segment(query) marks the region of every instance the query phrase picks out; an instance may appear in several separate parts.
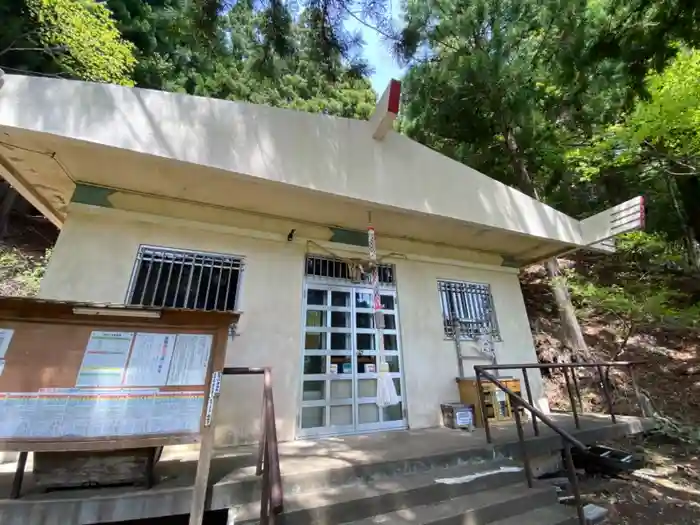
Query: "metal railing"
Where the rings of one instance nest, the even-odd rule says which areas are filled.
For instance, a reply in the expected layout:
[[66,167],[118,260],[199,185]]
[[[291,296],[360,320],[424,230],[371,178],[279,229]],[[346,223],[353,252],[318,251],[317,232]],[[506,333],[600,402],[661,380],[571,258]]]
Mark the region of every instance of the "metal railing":
[[254,368],[226,367],[222,370],[224,375],[263,375],[264,379],[261,424],[261,435],[258,448],[258,455],[256,469],[256,475],[262,475],[262,484],[260,518],[260,525],[274,525],[277,516],[283,513],[283,494],[277,436],[271,374],[270,368]]
[[[506,394],[509,398],[511,408],[515,421],[520,449],[528,487],[533,488],[534,478],[525,440],[525,436],[520,408],[530,411],[535,437],[540,435],[538,420],[561,437],[565,466],[580,525],[586,525],[584,508],[572,455],[572,446],[584,454],[588,453],[589,448],[557,424],[549,417],[534,406],[531,387],[527,374],[527,369],[544,369],[561,368],[564,373],[576,428],[581,429],[580,420],[574,396],[583,410],[578,380],[572,368],[595,368],[599,375],[613,425],[616,421],[608,377],[603,371],[618,367],[628,369],[635,392],[639,398],[639,392],[634,373],[634,366],[644,362],[602,362],[598,363],[528,364],[478,365],[474,366],[477,383],[477,393],[485,432],[488,443],[492,443],[492,437],[488,420],[486,402],[482,387],[482,380],[490,382]],[[528,400],[527,401],[508,387],[490,371],[521,370]],[[499,407],[493,406],[494,413]]]
[[[642,361],[613,361],[611,362],[538,364],[540,363],[525,364],[474,365],[479,393],[481,390],[480,376],[486,371],[497,371],[520,370],[524,384],[528,402],[532,405],[534,404],[530,382],[526,370],[535,369],[562,369],[564,375],[572,411],[572,415],[577,429],[581,428],[578,406],[583,412],[583,406],[578,379],[574,369],[578,368],[585,369],[593,369],[597,371],[610,417],[613,424],[617,423],[611,392],[609,377],[610,368],[620,368],[628,370],[636,397],[640,397],[639,389],[636,381],[634,367],[646,363]],[[491,434],[488,419],[484,418],[484,426],[487,439],[491,444]],[[535,436],[539,436],[539,428],[537,419],[533,417],[532,424]]]

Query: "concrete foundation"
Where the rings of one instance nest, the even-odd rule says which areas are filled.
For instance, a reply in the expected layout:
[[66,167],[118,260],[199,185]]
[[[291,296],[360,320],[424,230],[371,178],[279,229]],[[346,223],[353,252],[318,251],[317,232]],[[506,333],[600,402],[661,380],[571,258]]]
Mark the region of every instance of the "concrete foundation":
[[[295,498],[311,491],[343,486],[361,480],[366,483],[376,484],[408,475],[419,475],[432,469],[470,468],[494,462],[520,460],[520,449],[514,425],[498,425],[493,428],[494,444],[488,445],[482,429],[471,433],[441,428],[391,432],[308,441],[286,442],[279,446],[286,507],[294,505]],[[0,499],[0,522],[4,525],[87,525],[189,513],[191,488],[196,468],[196,451],[176,449],[165,451],[156,469],[160,482],[150,490],[131,488],[110,488],[42,493],[34,485],[28,463],[22,497],[18,500]],[[258,502],[260,497],[260,478],[255,476],[256,446],[246,446],[219,450],[212,464],[209,510],[225,509]],[[650,425],[647,421],[632,417],[619,417],[616,426],[607,417],[582,416],[582,428],[577,430],[569,416],[553,414],[556,422],[586,444],[641,432]],[[536,468],[543,473],[550,469],[561,448],[561,437],[545,427],[538,438],[532,435],[532,427],[526,427],[527,447],[529,457],[537,459]],[[14,468],[4,464],[0,470],[0,494],[8,498]]]

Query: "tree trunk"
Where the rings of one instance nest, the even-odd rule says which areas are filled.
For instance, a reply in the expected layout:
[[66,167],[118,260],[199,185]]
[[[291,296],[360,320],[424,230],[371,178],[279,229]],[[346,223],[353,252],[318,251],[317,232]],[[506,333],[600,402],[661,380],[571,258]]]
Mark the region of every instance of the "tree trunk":
[[561,328],[564,344],[575,354],[585,359],[589,357],[588,347],[586,343],[569,293],[567,284],[556,258],[550,258],[545,264],[560,318]]
[[8,184],[6,190],[6,192],[0,204],[0,238],[4,239],[8,234],[10,214],[12,210],[18,194],[16,190]]
[[696,235],[693,229],[689,224],[688,218],[681,204],[678,196],[679,190],[675,178],[666,173],[665,180],[675,211],[683,232],[683,243],[685,247],[687,264],[694,270],[700,270],[700,253],[698,249],[698,243],[696,240]]
[[[545,265],[559,314],[561,329],[561,337],[565,346],[575,354],[584,358],[588,357],[588,350],[568,289],[565,278],[562,274],[557,258],[555,257],[546,261]],[[511,159],[511,163],[520,182],[519,189],[528,195],[540,201],[539,195],[520,152],[512,129],[507,129],[505,134],[506,140],[506,147]]]
[[684,176],[676,179],[676,184],[679,191],[680,198],[684,213],[687,221],[686,224],[694,233],[696,242],[700,242],[700,177],[691,175],[692,176]]

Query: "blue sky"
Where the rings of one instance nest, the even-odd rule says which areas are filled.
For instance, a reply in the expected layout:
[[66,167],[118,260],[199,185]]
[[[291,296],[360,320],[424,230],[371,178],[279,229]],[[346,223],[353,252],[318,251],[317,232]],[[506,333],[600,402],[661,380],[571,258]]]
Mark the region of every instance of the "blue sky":
[[[383,93],[392,78],[401,79],[404,71],[396,62],[390,52],[390,42],[386,42],[384,38],[375,31],[364,26],[351,18],[346,23],[347,30],[360,30],[365,42],[364,55],[375,71],[371,78],[372,85],[379,97]],[[392,17],[397,20],[401,15],[400,7],[400,0],[392,0]]]

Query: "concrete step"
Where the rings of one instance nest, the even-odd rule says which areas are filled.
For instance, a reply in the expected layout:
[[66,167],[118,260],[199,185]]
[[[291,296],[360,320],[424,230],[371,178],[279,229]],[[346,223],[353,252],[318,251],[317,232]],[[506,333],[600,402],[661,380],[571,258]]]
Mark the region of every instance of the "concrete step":
[[514,516],[501,520],[492,523],[492,525],[578,525],[578,519],[576,511],[573,507],[564,506],[560,504],[555,504],[534,509],[522,514]]
[[[492,450],[465,450],[382,462],[360,463],[346,463],[340,466],[315,470],[287,471],[282,474],[283,488],[286,502],[291,495],[361,482],[368,483],[424,473],[447,468],[468,468],[472,466],[482,470],[486,470],[503,465],[513,465],[512,460],[497,454]],[[223,475],[212,474],[211,479],[219,479],[212,488],[211,503],[213,509],[228,508],[241,503],[259,501],[261,490],[261,477],[254,476],[254,467],[225,472],[227,473]]]
[[[416,506],[426,505],[462,496],[504,487],[518,487],[525,484],[523,470],[516,464],[505,462],[489,462],[483,464],[444,469],[434,469],[416,474],[375,480],[364,480],[344,486],[334,486],[293,494],[285,494],[285,525],[336,524]],[[259,515],[259,502],[235,506],[236,523],[254,522]],[[556,493],[554,488],[547,486],[543,489],[550,501],[556,501]]]
[[474,493],[433,504],[400,509],[393,512],[344,523],[348,525],[465,525],[480,525],[491,524],[512,517],[519,521],[512,522],[520,525],[558,525],[560,522],[520,522],[522,516],[541,507],[557,506],[553,490],[549,487],[540,487],[529,489],[524,483],[516,485],[505,485],[496,489]]

